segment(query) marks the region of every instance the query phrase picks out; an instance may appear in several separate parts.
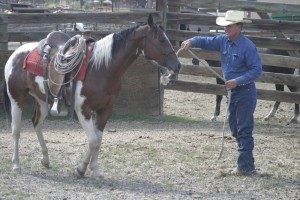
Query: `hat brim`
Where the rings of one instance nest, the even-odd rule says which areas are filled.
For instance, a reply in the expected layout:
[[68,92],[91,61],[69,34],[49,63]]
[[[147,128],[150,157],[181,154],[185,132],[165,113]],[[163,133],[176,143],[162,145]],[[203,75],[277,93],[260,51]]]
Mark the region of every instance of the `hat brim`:
[[245,19],[244,20],[236,21],[229,21],[225,20],[225,17],[217,17],[216,20],[216,24],[220,26],[226,26],[238,23],[250,23],[253,21]]

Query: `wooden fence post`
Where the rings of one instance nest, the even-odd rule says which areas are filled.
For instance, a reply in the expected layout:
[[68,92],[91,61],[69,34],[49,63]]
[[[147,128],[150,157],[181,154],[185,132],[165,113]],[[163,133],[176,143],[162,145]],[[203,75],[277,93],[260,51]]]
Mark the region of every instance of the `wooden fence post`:
[[[4,42],[0,42],[0,49],[1,51],[5,51],[8,50],[8,39],[7,37],[6,39],[7,41]],[[0,24],[0,32],[4,34],[2,35],[6,35],[6,38],[7,36],[7,24]],[[4,73],[0,73],[0,85],[1,87],[3,80],[4,82]],[[1,69],[5,69],[4,68],[5,63],[1,63],[0,66]],[[0,58],[4,58],[4,56],[2,55],[0,55]],[[5,59],[0,59],[3,60]]]
[[163,29],[164,27],[165,31],[167,27],[166,26],[167,21],[166,17],[167,7],[167,0],[156,0],[156,11],[160,11],[161,15]]
[[[167,11],[174,12],[180,12],[180,6],[174,6],[168,5],[168,0],[156,0],[156,11],[160,11],[161,12],[162,24],[165,30],[170,29],[179,29],[179,24],[171,25],[167,27]],[[164,87],[160,84],[159,83],[160,89],[159,87],[160,91],[160,115],[163,114],[164,95]],[[175,41],[171,41],[172,45],[175,46],[177,45],[177,47],[179,43]],[[180,2],[180,0],[171,0],[174,2]]]
[[[167,21],[166,17],[167,7],[167,0],[156,0],[156,11],[160,11],[161,15],[162,23],[163,28],[166,30]],[[160,77],[159,78],[159,96],[159,115],[162,115],[163,113],[164,93],[164,89],[160,83]],[[159,75],[160,76],[160,72]]]
[[[5,36],[6,34],[4,33],[7,33],[7,24],[0,24],[0,31],[2,34],[3,32]],[[8,50],[8,41],[6,42],[0,42],[0,50]]]

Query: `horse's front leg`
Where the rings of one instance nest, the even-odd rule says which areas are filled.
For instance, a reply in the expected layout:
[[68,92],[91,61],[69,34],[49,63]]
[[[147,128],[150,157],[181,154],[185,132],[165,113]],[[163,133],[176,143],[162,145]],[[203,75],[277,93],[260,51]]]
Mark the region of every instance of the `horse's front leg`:
[[92,152],[91,155],[90,168],[92,172],[93,172],[92,177],[97,178],[101,178],[102,176],[102,174],[100,170],[99,169],[99,165],[98,161],[100,150],[103,135],[103,131],[106,124],[110,116],[111,116],[113,104],[109,105],[104,109],[101,109],[101,111],[97,111],[96,114],[97,114],[96,119],[95,130],[95,134],[98,140],[98,145],[95,145],[96,150]]
[[[80,177],[84,176],[85,173],[87,169],[87,167],[91,160],[92,155],[98,154],[97,152],[99,151],[100,145],[100,134],[102,138],[102,135],[95,131],[95,129],[92,118],[91,111],[91,110],[85,107],[83,107],[84,102],[86,98],[83,96],[81,96],[82,82],[77,82],[77,83],[75,95],[75,108],[74,106],[79,121],[86,133],[88,141],[88,149],[82,161],[77,168],[77,172]],[[91,168],[94,175],[94,170],[100,177],[100,171],[98,166],[94,166],[96,167]]]
[[47,168],[49,168],[50,163],[49,160],[48,150],[46,145],[42,131],[42,125],[48,113],[48,109],[47,103],[39,99],[36,99],[37,103],[35,107],[35,112],[32,118],[32,122],[35,129],[38,140],[40,145],[42,149],[43,158],[41,161],[42,165]]
[[77,171],[78,175],[82,177],[85,173],[87,169],[88,164],[90,163],[92,152],[96,151],[98,149],[97,147],[99,142],[94,130],[94,126],[93,121],[91,116],[90,119],[85,119],[84,114],[83,116],[81,112],[78,112],[76,111],[79,121],[86,133],[88,141],[88,148],[86,153],[81,164],[77,167]]

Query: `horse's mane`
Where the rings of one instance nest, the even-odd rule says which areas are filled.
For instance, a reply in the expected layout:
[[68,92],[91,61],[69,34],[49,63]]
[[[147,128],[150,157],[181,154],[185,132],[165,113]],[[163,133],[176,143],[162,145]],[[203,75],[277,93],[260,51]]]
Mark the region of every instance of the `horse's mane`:
[[145,25],[145,23],[141,24],[139,24],[133,27],[126,29],[114,34],[114,39],[112,51],[112,55],[114,55],[118,50],[122,49],[122,48],[126,43],[126,39],[139,27],[143,25]]
[[109,35],[108,35],[95,43],[93,53],[91,60],[91,61],[96,68],[96,69],[100,69],[101,65],[105,64],[105,66],[107,66],[117,52],[123,48],[126,43],[127,38],[133,33],[136,29],[145,24],[140,24],[135,26],[121,31],[117,33],[113,33]]

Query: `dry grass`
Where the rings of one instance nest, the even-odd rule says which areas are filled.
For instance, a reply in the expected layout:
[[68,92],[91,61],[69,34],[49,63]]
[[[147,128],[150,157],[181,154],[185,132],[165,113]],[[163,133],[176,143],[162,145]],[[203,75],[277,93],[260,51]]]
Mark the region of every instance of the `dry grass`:
[[0,124],[0,199],[117,199],[281,199],[300,199],[300,159],[300,124],[286,125],[292,114],[291,104],[283,104],[280,108],[277,118],[266,123],[262,119],[268,112],[272,102],[259,101],[255,115],[256,121],[255,134],[255,149],[254,154],[259,174],[253,177],[244,177],[230,176],[224,173],[227,169],[235,166],[236,158],[236,148],[235,141],[227,134],[223,158],[217,162],[217,157],[220,149],[222,122],[225,108],[223,100],[222,114],[218,123],[209,122],[213,110],[215,96],[171,91],[165,91],[165,104],[164,109],[166,114],[179,116],[176,121],[168,120],[136,120],[132,121],[120,120],[110,121],[105,129],[99,163],[104,173],[104,179],[99,181],[89,178],[91,172],[87,170],[87,178],[77,179],[73,174],[76,166],[86,150],[86,138],[79,124],[70,121],[50,120],[45,122],[44,134],[49,150],[51,169],[45,169],[40,165],[41,153],[40,148],[31,124],[28,118],[23,122],[23,129],[21,137],[20,155],[22,166],[22,174],[16,174],[11,171],[11,163],[12,145],[10,132],[6,126],[5,120],[1,117]]
[[[212,124],[207,120],[200,120],[196,123],[149,122],[137,121],[130,122],[120,121],[113,121],[109,123],[104,134],[100,164],[105,175],[104,180],[98,181],[89,178],[77,179],[73,174],[76,165],[82,156],[86,148],[86,140],[82,130],[77,123],[66,121],[60,124],[58,120],[46,121],[45,136],[49,150],[51,163],[51,170],[44,169],[40,164],[41,153],[36,137],[28,120],[26,119],[21,141],[21,152],[22,174],[16,174],[11,171],[11,139],[9,131],[5,129],[1,122],[0,145],[0,180],[0,197],[4,199],[155,199],[299,199],[300,180],[299,165],[299,138],[298,125],[288,127],[280,125],[260,123],[256,129],[256,147],[255,151],[256,165],[260,170],[259,175],[252,177],[243,177],[229,176],[221,172],[228,168],[234,167],[236,150],[234,140],[230,137],[226,137],[224,157],[220,161],[216,160],[220,146],[221,123]],[[88,170],[87,176],[91,175]]]

